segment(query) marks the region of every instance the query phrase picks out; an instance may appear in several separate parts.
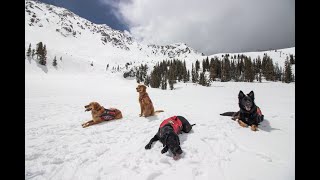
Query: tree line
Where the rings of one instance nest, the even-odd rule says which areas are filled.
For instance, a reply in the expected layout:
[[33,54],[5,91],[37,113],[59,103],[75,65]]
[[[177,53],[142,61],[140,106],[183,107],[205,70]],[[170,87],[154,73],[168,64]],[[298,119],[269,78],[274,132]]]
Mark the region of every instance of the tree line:
[[[29,59],[30,58],[34,59],[34,56],[36,56],[36,59],[39,64],[46,66],[47,64],[47,49],[45,44],[41,42],[40,42],[36,44],[36,49],[32,48],[31,43],[30,43],[26,53],[26,55]],[[56,56],[55,56],[52,62],[52,64],[55,68],[56,67],[58,63],[57,62]],[[60,57],[60,61],[62,61],[62,57]]]
[[295,62],[295,57],[292,55],[286,59],[284,68],[280,67],[278,63],[273,63],[272,58],[265,53],[261,60],[260,56],[254,59],[242,54],[231,56],[228,54],[222,55],[221,59],[215,56],[209,60],[208,56],[200,62],[198,59],[195,63],[192,63],[191,74],[186,66],[186,62],[177,59],[169,60],[163,60],[162,62],[158,62],[153,68],[149,76],[147,72],[148,68],[146,64],[140,66],[134,70],[132,69],[129,71],[124,73],[124,77],[130,76],[136,78],[138,84],[142,82],[146,85],[155,88],[167,89],[168,84],[171,90],[174,89],[174,84],[181,81],[185,83],[190,82],[199,84],[203,86],[210,86],[213,81],[218,81],[225,82],[229,81],[242,82],[251,82],[255,81],[262,82],[262,78],[268,81],[281,81],[287,83],[293,82],[294,78],[291,67]]

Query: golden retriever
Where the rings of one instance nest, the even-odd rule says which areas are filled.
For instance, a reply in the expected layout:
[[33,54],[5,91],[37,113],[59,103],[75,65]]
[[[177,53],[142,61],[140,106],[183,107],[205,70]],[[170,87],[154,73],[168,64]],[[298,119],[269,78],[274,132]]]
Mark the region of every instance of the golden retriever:
[[148,88],[144,85],[138,85],[136,89],[136,90],[139,94],[140,113],[139,115],[140,117],[142,116],[146,117],[155,115],[157,113],[163,112],[165,111],[161,110],[154,111],[154,107],[152,102],[147,92],[146,93],[146,88]]
[[87,105],[83,106],[87,109],[84,111],[91,111],[92,116],[92,120],[82,124],[82,126],[83,128],[106,121],[114,119],[120,119],[122,118],[122,114],[121,111],[115,108],[112,108],[106,109],[98,103],[96,102],[92,102]]

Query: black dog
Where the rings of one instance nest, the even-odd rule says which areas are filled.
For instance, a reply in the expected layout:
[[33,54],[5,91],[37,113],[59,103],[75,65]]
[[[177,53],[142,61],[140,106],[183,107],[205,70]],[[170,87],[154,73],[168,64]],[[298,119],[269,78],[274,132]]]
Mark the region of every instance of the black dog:
[[254,93],[252,90],[249,94],[245,95],[241,90],[238,95],[240,111],[236,112],[226,112],[219,115],[226,116],[232,116],[233,121],[234,120],[238,120],[238,123],[243,127],[251,126],[251,130],[256,131],[258,127],[259,123],[263,121],[264,116],[261,111],[259,107],[255,105],[254,98]]
[[161,123],[157,133],[156,134],[145,147],[145,149],[151,149],[151,147],[152,143],[158,140],[162,142],[164,148],[161,151],[162,154],[167,152],[170,149],[174,156],[173,157],[176,161],[179,157],[181,153],[182,155],[182,150],[180,146],[180,141],[178,136],[181,132],[182,131],[186,133],[190,132],[190,131],[195,124],[191,125],[190,124],[184,117],[180,116],[174,116],[167,119],[166,119]]

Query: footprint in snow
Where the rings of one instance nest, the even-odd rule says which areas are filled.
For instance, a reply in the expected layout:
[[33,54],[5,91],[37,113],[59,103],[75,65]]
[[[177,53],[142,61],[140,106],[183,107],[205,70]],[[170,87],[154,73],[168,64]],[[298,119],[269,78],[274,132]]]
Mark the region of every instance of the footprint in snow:
[[154,172],[156,173],[151,173],[147,178],[147,180],[154,180],[154,179],[162,174],[161,172]]

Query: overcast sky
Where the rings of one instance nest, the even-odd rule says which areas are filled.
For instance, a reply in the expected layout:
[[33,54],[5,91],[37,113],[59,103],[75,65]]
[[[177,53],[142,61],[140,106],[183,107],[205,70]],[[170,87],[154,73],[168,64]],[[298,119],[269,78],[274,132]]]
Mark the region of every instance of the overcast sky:
[[146,43],[164,45],[178,42],[182,42],[199,51],[208,55],[223,52],[240,52],[273,49],[286,48],[295,46],[295,0],[41,0],[69,9],[79,15],[95,23],[104,23],[115,29],[122,30],[127,30],[137,39]]

